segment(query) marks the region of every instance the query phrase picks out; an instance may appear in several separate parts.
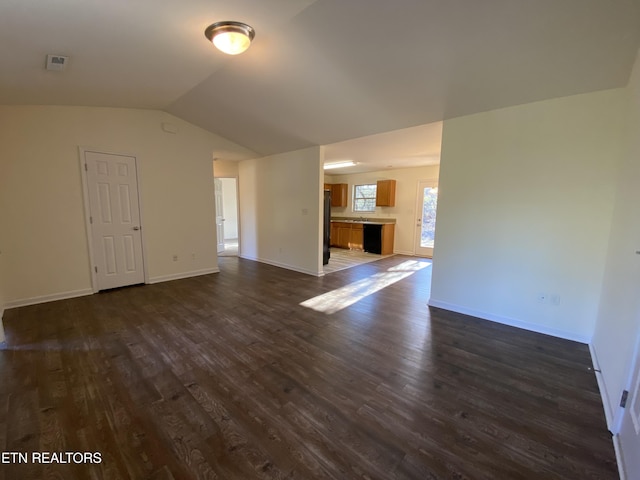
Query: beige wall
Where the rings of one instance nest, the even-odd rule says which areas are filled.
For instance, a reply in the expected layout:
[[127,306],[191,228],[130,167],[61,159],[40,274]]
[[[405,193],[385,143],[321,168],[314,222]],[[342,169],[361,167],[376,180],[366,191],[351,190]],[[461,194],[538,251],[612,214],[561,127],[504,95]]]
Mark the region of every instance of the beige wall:
[[[212,151],[232,149],[234,144],[163,112],[149,110],[73,107],[1,106],[0,111],[0,212],[0,244],[2,267],[0,274],[0,291],[4,291],[6,307],[91,292],[90,269],[83,206],[83,198],[78,146],[90,147],[101,151],[132,154],[138,158],[144,240],[149,280],[153,282],[217,270],[213,190],[211,174]],[[177,135],[162,131],[164,121],[179,127]],[[178,255],[179,261],[173,262],[172,255]]]
[[629,86],[625,91],[626,123],[623,160],[617,182],[617,193],[607,259],[607,263],[598,318],[593,339],[592,351],[596,360],[604,381],[601,386],[609,427],[613,429],[614,417],[621,414],[618,404],[623,390],[629,386],[634,349],[640,334],[640,297],[638,290],[640,283],[640,256],[636,252],[640,250],[640,216],[637,211],[640,204],[640,113],[640,58],[637,58]]
[[239,162],[235,161],[226,161],[217,159],[213,161],[213,175],[218,178],[225,177],[230,178],[234,177],[238,177],[238,168]]
[[612,216],[616,174],[620,157],[621,130],[624,93],[619,89],[528,104],[445,121],[444,126],[431,304],[484,318],[585,342],[591,341],[596,320]]
[[[419,181],[425,180],[437,182],[439,174],[439,166],[425,166],[421,167],[398,169],[392,169],[381,171],[358,174],[342,175],[325,175],[325,183],[345,183],[349,185],[348,203],[346,207],[332,207],[332,216],[391,218],[396,219],[394,246],[394,253],[413,255],[415,251],[416,223],[417,191]],[[373,183],[386,179],[396,179],[396,207],[377,207],[374,213],[353,212],[353,185]]]
[[312,147],[301,150],[254,160],[241,161],[239,165],[240,245],[242,257],[267,263],[318,276],[322,271],[322,239],[321,235],[322,217],[322,147]]

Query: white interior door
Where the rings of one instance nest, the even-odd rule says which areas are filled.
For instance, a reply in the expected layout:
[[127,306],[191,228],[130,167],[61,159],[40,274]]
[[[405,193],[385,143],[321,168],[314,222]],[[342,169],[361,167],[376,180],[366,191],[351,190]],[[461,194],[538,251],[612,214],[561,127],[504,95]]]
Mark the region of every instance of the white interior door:
[[636,355],[632,378],[631,388],[628,394],[619,432],[619,443],[623,475],[623,478],[630,479],[640,479],[640,348],[636,348]]
[[86,151],[84,155],[90,215],[90,225],[95,277],[98,290],[102,290],[135,284],[144,283],[144,274],[136,160],[135,157]]
[[436,215],[438,186],[437,181],[420,181],[418,187],[416,211],[416,223],[415,254],[419,256],[432,257],[434,245]]
[[214,178],[215,194],[216,225],[217,239],[217,252],[220,253],[225,250],[224,220],[225,221],[224,215],[223,190],[222,181],[218,178]]

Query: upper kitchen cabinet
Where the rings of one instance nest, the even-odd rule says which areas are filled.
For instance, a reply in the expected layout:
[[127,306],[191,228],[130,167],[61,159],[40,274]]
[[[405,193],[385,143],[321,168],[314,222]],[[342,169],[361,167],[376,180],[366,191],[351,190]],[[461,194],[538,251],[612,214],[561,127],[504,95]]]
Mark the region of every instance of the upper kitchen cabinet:
[[331,207],[347,207],[348,188],[348,184],[340,183],[338,184],[331,184]]
[[396,180],[381,180],[377,181],[376,196],[376,206],[382,206],[391,207],[395,206],[396,184]]

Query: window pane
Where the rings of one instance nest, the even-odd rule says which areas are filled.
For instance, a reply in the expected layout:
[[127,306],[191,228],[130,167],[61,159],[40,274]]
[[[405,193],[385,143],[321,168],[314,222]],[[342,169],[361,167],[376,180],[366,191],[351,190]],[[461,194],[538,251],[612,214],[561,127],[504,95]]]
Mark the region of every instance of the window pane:
[[368,184],[366,185],[354,185],[354,193],[353,210],[357,212],[371,212],[375,211],[375,200],[377,184]]
[[421,247],[433,248],[434,246],[435,228],[437,204],[437,197],[438,189],[429,187],[424,189],[423,196],[423,203],[421,235]]

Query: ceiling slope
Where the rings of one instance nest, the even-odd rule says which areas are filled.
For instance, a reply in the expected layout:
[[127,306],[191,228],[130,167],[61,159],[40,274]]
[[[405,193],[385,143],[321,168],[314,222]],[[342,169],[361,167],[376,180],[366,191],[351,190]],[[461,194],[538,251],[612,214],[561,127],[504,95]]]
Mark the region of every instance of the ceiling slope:
[[[407,1],[336,0],[316,2],[290,21],[286,29],[253,48],[245,58],[214,74],[170,106],[168,110],[266,155],[314,144],[326,144],[512,105],[626,85],[640,37],[638,2],[621,1],[603,2],[598,0],[515,2],[508,0]],[[204,106],[210,106],[211,115],[206,114]]]
[[[507,106],[626,85],[640,41],[640,0],[538,0],[534,1],[492,0],[269,0],[187,0],[180,2],[113,0],[4,0],[0,5],[0,103],[110,106],[162,109],[263,155],[339,142]],[[221,20],[243,20],[257,29],[254,43],[245,54],[232,58],[215,51],[202,35],[206,25]],[[45,56],[49,53],[71,56],[68,71],[57,73],[44,71]]]

